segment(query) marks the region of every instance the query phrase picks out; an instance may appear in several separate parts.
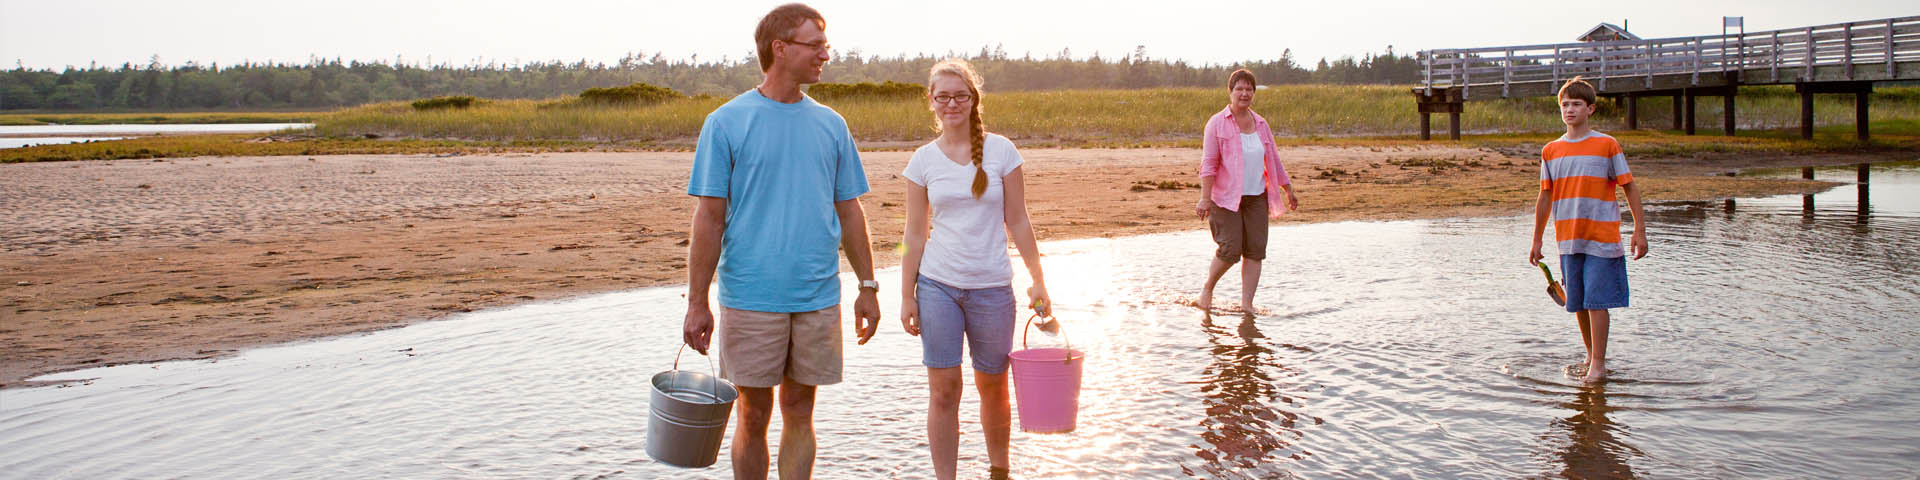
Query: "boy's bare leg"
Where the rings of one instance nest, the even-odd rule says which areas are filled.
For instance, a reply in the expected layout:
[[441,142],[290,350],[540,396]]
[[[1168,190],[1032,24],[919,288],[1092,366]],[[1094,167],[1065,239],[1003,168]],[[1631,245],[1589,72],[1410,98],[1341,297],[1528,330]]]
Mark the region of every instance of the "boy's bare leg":
[[927,368],[930,389],[927,423],[927,433],[935,477],[941,480],[956,479],[958,434],[958,412],[961,399],[962,380],[959,366],[947,368]]
[[1242,261],[1242,282],[1243,288],[1240,305],[1245,315],[1250,316],[1254,314],[1253,303],[1253,298],[1259,283],[1261,271],[1261,261],[1249,258]]
[[736,403],[738,421],[735,425],[731,447],[731,461],[735,479],[767,479],[769,461],[768,454],[767,435],[773,404],[773,388],[739,387],[740,395]]
[[1591,310],[1587,312],[1591,320],[1591,333],[1589,343],[1589,361],[1587,374],[1583,379],[1583,383],[1599,383],[1608,373],[1605,367],[1607,340],[1610,316],[1608,310]]
[[1590,315],[1588,310],[1582,310],[1575,313],[1577,319],[1583,342],[1583,346],[1587,352],[1588,360],[1590,364],[1593,356],[1593,346],[1590,322]]
[[1591,364],[1593,359],[1593,353],[1590,329],[1590,319],[1587,310],[1582,310],[1575,313],[1583,344],[1583,349],[1586,355],[1582,361],[1567,368],[1568,375],[1572,376],[1585,377],[1587,370],[1587,366]]
[[778,462],[780,478],[784,480],[794,480],[811,478],[816,442],[813,426],[813,409],[816,390],[815,386],[800,384],[789,378],[783,380],[779,390],[781,417],[784,422]]
[[1214,287],[1232,265],[1233,264],[1221,259],[1216,255],[1212,259],[1207,280],[1197,302],[1197,306],[1204,311],[1210,311]]

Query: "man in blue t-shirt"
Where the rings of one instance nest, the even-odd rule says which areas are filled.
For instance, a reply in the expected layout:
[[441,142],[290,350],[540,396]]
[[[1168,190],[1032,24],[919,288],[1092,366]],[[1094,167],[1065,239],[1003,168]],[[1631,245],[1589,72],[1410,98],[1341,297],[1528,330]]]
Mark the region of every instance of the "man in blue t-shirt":
[[818,82],[822,65],[829,60],[824,20],[816,10],[797,3],[779,6],[762,19],[754,35],[765,80],[753,90],[739,95],[707,116],[697,146],[688,192],[698,198],[689,253],[689,303],[684,325],[684,343],[705,354],[716,327],[707,291],[718,268],[720,310],[718,353],[720,374],[739,387],[738,413],[730,454],[735,478],[766,478],[768,467],[767,434],[775,386],[779,389],[783,433],[780,444],[779,469],[782,479],[810,478],[815,443],[811,416],[816,387],[842,381],[842,337],[839,330],[841,292],[836,249],[843,249],[861,284],[854,306],[859,342],[863,344],[874,335],[880,317],[867,226],[859,197],[870,189],[853,139],[842,116],[804,95],[799,85]]

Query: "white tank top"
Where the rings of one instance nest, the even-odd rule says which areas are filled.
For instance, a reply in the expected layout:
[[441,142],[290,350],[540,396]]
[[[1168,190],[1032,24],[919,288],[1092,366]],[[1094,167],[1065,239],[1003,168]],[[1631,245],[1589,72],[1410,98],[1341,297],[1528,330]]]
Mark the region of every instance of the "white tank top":
[[1264,160],[1265,150],[1264,144],[1257,133],[1242,133],[1240,136],[1243,155],[1242,179],[1243,187],[1242,194],[1246,196],[1260,195],[1265,192],[1264,176],[1265,170]]

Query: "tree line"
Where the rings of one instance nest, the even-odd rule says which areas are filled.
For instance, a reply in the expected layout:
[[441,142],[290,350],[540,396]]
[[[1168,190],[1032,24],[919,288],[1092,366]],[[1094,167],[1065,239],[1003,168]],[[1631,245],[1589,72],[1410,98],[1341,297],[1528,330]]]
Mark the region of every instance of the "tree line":
[[[688,94],[731,95],[750,88],[761,80],[755,57],[701,61],[697,55],[682,60],[634,53],[613,62],[536,62],[523,65],[431,65],[311,58],[307,63],[163,64],[157,55],[147,65],[68,67],[62,70],[17,68],[0,71],[0,110],[167,110],[322,109],[450,95],[505,99],[571,96],[587,89],[621,86],[641,82],[672,88]],[[1217,65],[1149,57],[1144,46],[1114,59],[1095,54],[1079,59],[1067,48],[1050,57],[1012,56],[996,45],[977,52],[887,57],[863,55],[860,51],[836,51],[821,81],[838,83],[881,82],[924,83],[927,69],[941,58],[968,57],[987,79],[991,90],[1026,90],[1221,86],[1230,70],[1243,67],[1254,71],[1263,84],[1327,83],[1334,84],[1412,84],[1420,79],[1418,62],[1410,55],[1397,55],[1390,47],[1378,54],[1319,61],[1310,69],[1297,64],[1287,49],[1276,59]]]

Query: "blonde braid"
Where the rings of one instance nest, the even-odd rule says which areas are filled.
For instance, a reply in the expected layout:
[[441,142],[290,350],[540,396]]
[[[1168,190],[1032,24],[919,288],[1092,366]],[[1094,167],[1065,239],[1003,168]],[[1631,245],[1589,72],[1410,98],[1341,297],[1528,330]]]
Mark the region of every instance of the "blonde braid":
[[988,177],[983,165],[983,148],[985,132],[981,111],[981,98],[976,90],[974,96],[975,100],[970,115],[971,137],[971,155],[973,163],[976,167],[976,174],[973,181],[972,188],[973,195],[978,198],[984,194],[988,186]]

